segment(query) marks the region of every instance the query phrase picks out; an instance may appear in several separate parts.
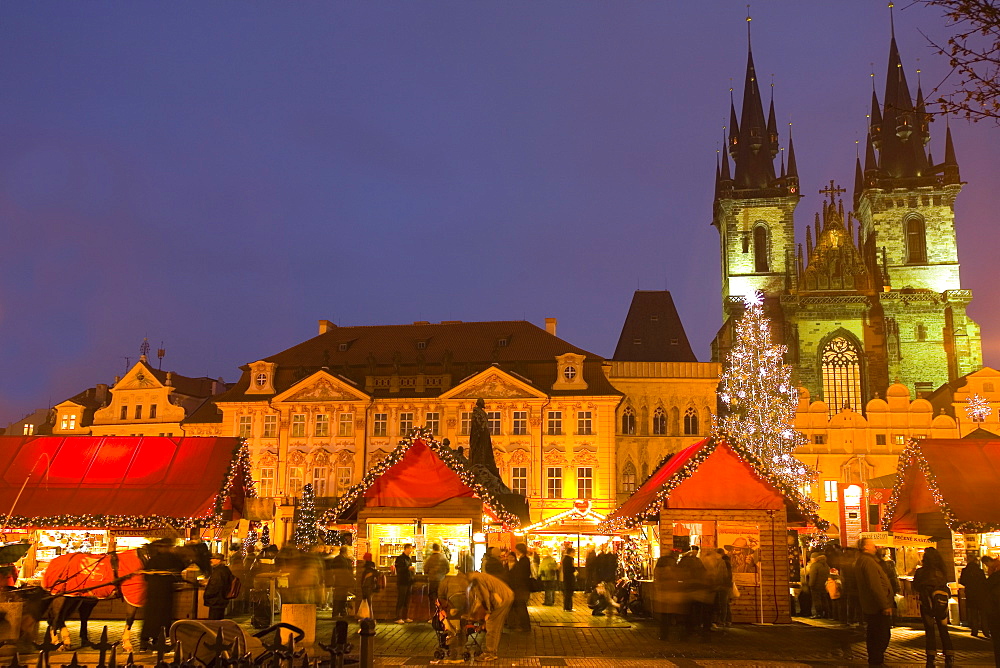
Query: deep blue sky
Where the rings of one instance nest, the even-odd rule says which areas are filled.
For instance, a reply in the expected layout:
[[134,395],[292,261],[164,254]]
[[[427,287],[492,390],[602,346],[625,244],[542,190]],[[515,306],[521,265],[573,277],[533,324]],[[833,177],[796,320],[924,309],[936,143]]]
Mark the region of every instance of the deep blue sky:
[[[317,318],[349,325],[465,320],[558,318],[560,336],[600,355],[611,355],[634,288],[671,289],[693,346],[703,361],[720,320],[718,236],[710,224],[715,154],[727,116],[731,76],[740,97],[746,60],[745,2],[523,2],[490,2],[113,3],[9,2],[0,4],[0,223],[4,232],[0,284],[0,424],[122,374],[126,354],[134,360],[144,335],[167,348],[164,369],[234,380],[239,365],[280,351],[315,334]],[[754,56],[764,89],[773,72],[780,125],[793,121],[804,198],[797,212],[800,234],[819,206],[818,188],[832,178],[851,188],[856,140],[864,138],[872,62],[881,96],[890,36],[885,2],[757,2],[753,8]],[[1000,128],[952,123],[963,176],[969,183],[957,206],[962,282],[976,293],[970,312],[982,325],[987,364],[1000,365],[1000,300],[994,284]],[[919,32],[943,36],[943,18],[919,7],[896,12],[896,34],[913,89],[919,65],[926,89],[938,83],[945,69]],[[943,158],[943,122],[935,122],[932,152]]]

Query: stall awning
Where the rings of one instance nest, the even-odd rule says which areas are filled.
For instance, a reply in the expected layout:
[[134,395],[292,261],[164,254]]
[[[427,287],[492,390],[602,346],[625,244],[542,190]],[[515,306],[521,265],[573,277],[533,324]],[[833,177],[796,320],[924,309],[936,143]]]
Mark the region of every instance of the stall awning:
[[898,466],[899,474],[893,496],[895,503],[887,512],[890,519],[889,530],[917,532],[917,515],[940,510],[952,532],[976,533],[1000,530],[1000,505],[996,501],[996,491],[1000,486],[1000,440],[960,439],[924,439],[915,442],[901,454]]
[[245,466],[238,465],[238,450],[242,442],[239,438],[101,437],[27,437],[1,436],[0,441],[0,513],[11,515],[8,526],[150,526],[161,520],[166,524],[211,517],[224,508],[242,509],[247,484]]

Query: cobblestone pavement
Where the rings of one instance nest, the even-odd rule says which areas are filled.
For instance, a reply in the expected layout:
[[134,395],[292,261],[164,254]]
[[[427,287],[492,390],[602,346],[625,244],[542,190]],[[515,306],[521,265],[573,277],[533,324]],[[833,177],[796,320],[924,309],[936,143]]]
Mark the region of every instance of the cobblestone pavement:
[[[799,620],[789,625],[736,625],[724,632],[715,631],[706,638],[660,642],[656,624],[651,620],[592,616],[580,596],[571,614],[558,606],[531,605],[532,631],[528,633],[504,632],[498,661],[479,664],[500,668],[508,666],[565,666],[573,668],[643,668],[751,666],[867,666],[863,630],[821,620]],[[384,666],[428,666],[438,642],[427,621],[401,625],[390,622],[377,624],[376,646],[377,664]],[[895,627],[887,658],[889,667],[924,666],[923,627]],[[991,642],[970,637],[966,628],[952,627],[957,666],[994,666]],[[320,612],[316,637],[327,642],[334,627],[329,612]],[[122,622],[108,622],[111,639],[120,638]],[[91,621],[92,635],[97,637],[104,622]],[[357,623],[350,624],[351,642],[357,643]],[[90,651],[79,654],[81,663],[97,663],[89,660]],[[76,643],[78,623],[69,624]],[[137,663],[148,662],[147,655],[136,655]],[[236,617],[244,625],[247,619]]]

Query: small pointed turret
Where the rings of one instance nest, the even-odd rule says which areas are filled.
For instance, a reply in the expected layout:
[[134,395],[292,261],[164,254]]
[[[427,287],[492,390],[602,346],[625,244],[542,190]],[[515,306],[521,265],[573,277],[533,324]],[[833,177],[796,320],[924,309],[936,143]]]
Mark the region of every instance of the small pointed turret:
[[721,164],[720,185],[724,186],[731,185],[732,180],[729,163],[729,156],[724,152],[720,154],[721,160]]
[[731,101],[731,111],[729,125],[729,135],[728,140],[729,154],[732,158],[736,159],[739,149],[739,126],[735,110],[733,98],[733,92],[731,87],[730,91]]
[[951,132],[949,123],[946,129],[945,153],[944,164],[944,182],[947,184],[957,184],[961,182],[959,167],[956,156]]
[[860,157],[856,157],[856,169],[853,193],[853,200],[855,211],[858,208],[860,200],[860,195],[864,188],[864,178],[861,165]]
[[778,134],[775,115],[773,95],[773,84],[767,124],[767,129],[768,141],[772,159],[777,155],[779,147],[778,144]]
[[877,183],[879,175],[879,168],[874,149],[873,143],[870,136],[866,142],[866,155],[864,169],[864,176],[866,187],[874,187]]
[[780,166],[780,175],[779,179],[784,182],[786,175],[784,153],[785,152],[781,151]]
[[[806,250],[807,258],[811,258],[813,247],[812,232],[811,227],[807,224],[806,235]],[[819,213],[817,212],[815,216],[815,220],[814,224],[817,231],[818,236],[820,229]]]
[[882,121],[882,117],[876,92],[874,89],[874,79],[873,81],[872,100],[869,130],[869,144],[873,144],[876,149],[880,148],[881,141]]
[[[916,132],[923,144],[927,144],[930,140],[929,125],[932,119],[931,115],[926,112],[925,103],[921,85],[918,82],[917,100],[914,114],[915,118]],[[927,164],[933,164],[930,160]]]
[[720,164],[719,155],[717,151],[717,157],[715,169],[715,187],[717,193],[720,186]]

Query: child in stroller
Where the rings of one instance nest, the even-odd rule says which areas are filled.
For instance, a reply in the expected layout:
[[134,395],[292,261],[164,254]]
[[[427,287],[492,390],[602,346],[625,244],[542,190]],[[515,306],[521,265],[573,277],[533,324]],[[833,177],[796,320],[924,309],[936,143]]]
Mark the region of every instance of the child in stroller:
[[461,617],[451,619],[442,605],[438,602],[431,623],[437,637],[438,645],[434,653],[434,663],[448,663],[460,664],[482,653],[481,639],[485,631],[485,623]]

